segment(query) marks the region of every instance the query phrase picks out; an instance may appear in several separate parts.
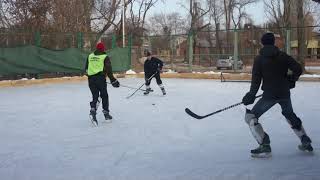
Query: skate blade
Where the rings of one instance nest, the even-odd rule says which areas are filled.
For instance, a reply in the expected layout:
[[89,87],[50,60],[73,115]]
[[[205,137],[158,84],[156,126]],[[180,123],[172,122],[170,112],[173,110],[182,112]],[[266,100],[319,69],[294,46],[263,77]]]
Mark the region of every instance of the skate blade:
[[256,158],[269,158],[273,155],[270,153],[262,153],[260,154],[251,154],[251,157]]
[[313,153],[313,150],[309,150],[300,145],[299,144],[298,148],[300,151],[311,154]]
[[92,124],[97,127],[98,125],[98,121],[94,119],[95,118],[91,115],[89,115],[90,119]]
[[112,119],[106,119],[105,122],[108,123],[112,123]]

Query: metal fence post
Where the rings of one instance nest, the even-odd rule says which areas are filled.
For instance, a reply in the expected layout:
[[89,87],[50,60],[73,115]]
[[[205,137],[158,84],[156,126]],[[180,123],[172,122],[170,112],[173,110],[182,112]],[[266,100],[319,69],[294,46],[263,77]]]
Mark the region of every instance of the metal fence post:
[[83,33],[82,32],[78,32],[77,35],[77,48],[82,49],[83,47]]
[[238,70],[238,63],[239,55],[238,46],[239,40],[238,35],[238,31],[236,28],[234,31],[234,58],[233,56],[234,62],[234,67],[233,65],[234,70]]
[[39,47],[41,46],[41,36],[40,31],[37,31],[35,34],[35,45]]
[[112,38],[112,49],[115,48],[116,48],[116,37],[113,33]]
[[129,49],[128,54],[129,52],[128,57],[130,62],[129,63],[129,67],[131,70],[132,66],[132,35],[131,33],[128,37],[128,47]]
[[190,73],[192,70],[193,54],[193,33],[194,32],[190,31],[188,37],[188,52],[189,68]]
[[291,31],[292,30],[288,29],[286,31],[286,53],[289,55],[291,55]]

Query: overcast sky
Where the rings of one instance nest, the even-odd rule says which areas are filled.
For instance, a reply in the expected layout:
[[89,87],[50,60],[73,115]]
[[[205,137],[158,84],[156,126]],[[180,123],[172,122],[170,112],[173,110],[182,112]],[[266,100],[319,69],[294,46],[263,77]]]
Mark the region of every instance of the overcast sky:
[[[187,2],[183,0],[165,0],[162,2],[159,1],[151,10],[149,16],[151,16],[156,13],[162,13],[160,12],[167,13],[174,12],[178,12],[182,14],[186,14],[187,12],[187,10],[180,5],[182,1],[183,2]],[[264,12],[263,1],[258,1],[260,2],[251,5],[246,8],[246,11],[251,17],[254,21],[254,24],[261,24],[266,21],[265,15]],[[185,5],[188,7],[188,4]]]

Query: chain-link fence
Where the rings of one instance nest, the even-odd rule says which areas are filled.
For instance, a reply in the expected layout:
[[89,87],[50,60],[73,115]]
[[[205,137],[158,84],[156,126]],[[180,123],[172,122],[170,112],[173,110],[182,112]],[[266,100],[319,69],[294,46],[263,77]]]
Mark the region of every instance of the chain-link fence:
[[[134,42],[132,47],[139,51],[138,56],[132,61],[144,62],[140,60],[144,48],[150,49],[154,55],[163,59],[166,63],[166,68],[181,72],[200,71],[207,71],[225,69],[235,71],[251,71],[251,67],[255,56],[259,54],[259,51],[262,47],[260,40],[263,34],[267,32],[274,32],[283,41],[277,44],[281,50],[286,52],[291,55],[296,59],[300,56],[305,61],[306,66],[315,65],[320,65],[320,36],[319,27],[314,26],[299,28],[259,28],[247,25],[242,29],[194,32],[189,34],[160,36],[147,36],[138,38],[140,43]],[[303,31],[305,42],[305,49],[301,52],[298,51],[298,33],[301,33],[301,29]]]
[[[82,33],[80,32],[72,33],[26,32],[22,30],[16,30],[0,29],[0,48],[11,48],[31,45],[52,50],[64,50],[70,48],[80,49],[87,53],[94,50],[98,36],[100,40],[105,43],[107,49],[128,48],[128,51],[121,52],[121,58],[118,52],[112,54],[119,61],[123,61],[123,52],[130,63],[126,63],[126,69],[132,68],[136,71],[143,71],[143,65],[145,58],[143,54],[145,48],[151,50],[152,54],[158,57],[164,61],[166,69],[171,69],[178,72],[203,71],[221,70],[247,72],[251,71],[251,67],[255,56],[258,55],[261,47],[260,40],[263,34],[267,32],[272,32],[283,38],[283,42],[279,48],[291,55],[296,59],[299,57],[304,60],[306,66],[320,65],[320,27],[312,26],[300,28],[259,28],[252,25],[246,25],[241,29],[193,32],[188,34],[152,36],[137,36],[127,35],[124,39],[120,36],[110,34],[99,36],[96,33]],[[302,52],[298,47],[298,42],[302,39],[305,43],[305,48]],[[304,35],[299,38],[299,33]]]

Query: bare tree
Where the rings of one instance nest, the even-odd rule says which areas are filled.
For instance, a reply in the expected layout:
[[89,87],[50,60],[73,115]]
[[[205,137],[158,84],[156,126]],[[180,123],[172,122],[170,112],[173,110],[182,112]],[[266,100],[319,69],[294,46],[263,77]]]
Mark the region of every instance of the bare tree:
[[304,11],[303,7],[304,7],[303,1],[298,0],[297,3],[297,15],[298,23],[297,21],[298,30],[297,28],[298,40],[298,56],[297,61],[302,65],[303,69],[304,72],[305,70],[305,58],[304,56],[307,48],[306,46],[305,29],[303,28],[304,24]]
[[269,22],[271,22],[278,30],[278,32],[282,37],[284,34],[283,30],[285,30],[284,27],[289,28],[294,24],[292,16],[292,3],[294,3],[293,0],[264,0],[265,12],[267,17],[269,17]]
[[14,21],[12,16],[11,15],[10,8],[12,5],[13,4],[9,1],[5,0],[1,0],[0,3],[0,27],[3,28],[7,28],[11,26],[13,22]]
[[248,17],[248,16],[244,10],[245,10],[245,7],[253,3],[255,3],[258,1],[256,0],[230,0],[231,4],[230,8],[231,12],[231,18],[233,22],[234,26],[234,28],[241,28],[240,24],[243,19],[243,18]]
[[30,31],[33,31],[45,29],[46,25],[48,24],[47,15],[51,8],[51,1],[49,0],[4,0],[2,1],[1,2],[1,16],[0,20],[3,26],[8,27],[13,27],[22,29]]
[[90,21],[91,23],[90,18],[94,2],[93,0],[71,0],[67,1],[63,0],[52,0],[52,10],[51,14],[52,18],[52,27],[54,31],[63,32],[90,32],[91,30]]
[[[129,18],[130,24],[130,29],[131,33],[139,36],[143,36],[145,30],[144,28],[147,14],[151,7],[152,7],[159,1],[157,0],[132,0],[132,1],[129,6],[130,6],[130,20]],[[135,12],[134,7],[137,7],[138,11],[136,11]]]
[[231,29],[231,21],[233,22],[234,28],[240,28],[240,24],[243,18],[247,17],[247,15],[244,10],[247,5],[257,2],[257,0],[223,0],[223,5],[225,20],[225,27],[227,30],[226,34],[227,32],[226,41],[228,45],[230,42],[230,34],[229,30]]
[[150,18],[148,24],[147,22],[148,30],[152,33],[150,34],[158,35],[162,35],[165,33],[165,29],[167,29],[166,32],[170,32],[170,35],[175,34],[181,34],[186,32],[186,28],[187,28],[185,23],[186,21],[179,13],[175,12],[167,14],[161,13],[155,14]]
[[[207,0],[207,4],[211,7],[210,15],[210,19],[212,19],[214,23],[215,30],[216,46],[217,44],[219,54],[223,53],[222,52],[222,50],[220,38],[220,33],[221,17],[222,17],[224,13],[223,8],[223,3],[222,5],[221,1],[215,0]],[[212,44],[210,32],[209,35],[209,42],[211,47],[213,46]]]
[[93,13],[91,17],[91,19],[93,26],[92,28],[98,32],[96,39],[96,41],[99,40],[102,35],[112,27],[115,23],[116,18],[119,13],[120,6],[121,0],[95,0],[95,2],[93,6]]
[[232,4],[233,0],[223,0],[225,20],[225,27],[226,29],[230,29],[231,21],[232,8]]

